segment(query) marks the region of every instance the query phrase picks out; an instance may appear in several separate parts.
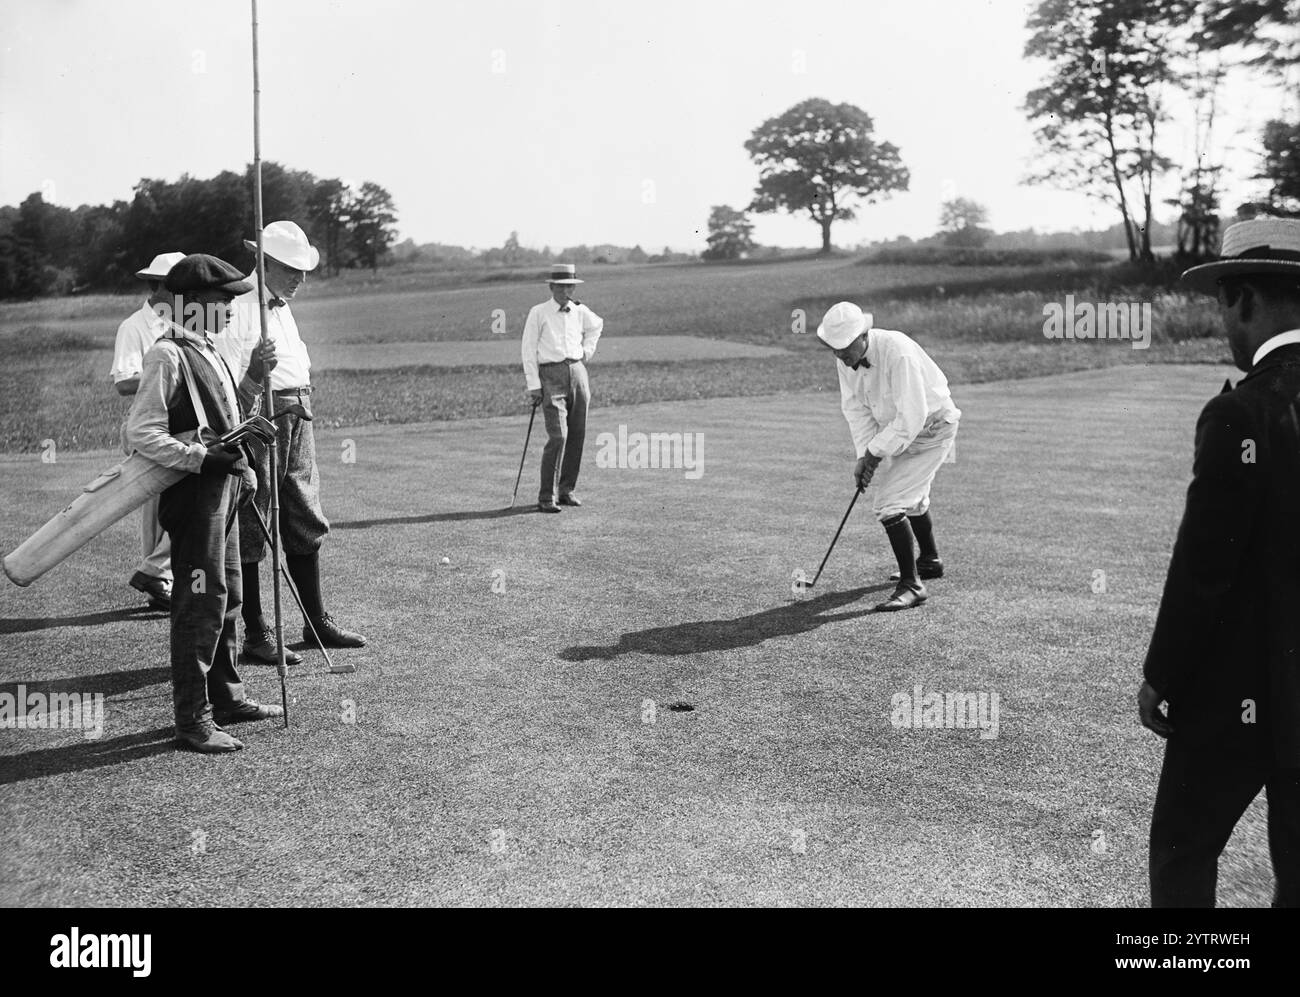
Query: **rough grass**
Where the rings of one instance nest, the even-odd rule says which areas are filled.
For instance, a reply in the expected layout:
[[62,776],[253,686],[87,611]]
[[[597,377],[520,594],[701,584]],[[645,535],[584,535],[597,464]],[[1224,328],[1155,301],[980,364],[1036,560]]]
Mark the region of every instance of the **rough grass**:
[[[891,563],[884,537],[864,513],[853,518],[812,599],[790,597],[792,570],[814,570],[849,495],[850,440],[831,392],[595,409],[581,489],[588,504],[557,516],[497,515],[509,495],[523,431],[523,418],[321,431],[323,497],[335,528],[325,547],[326,593],[333,612],[372,637],[353,675],[329,676],[315,653],[291,680],[294,727],[245,726],[246,752],[205,759],[171,748],[166,620],[144,611],[125,582],[136,555],[136,523],[121,523],[29,590],[0,587],[4,688],[107,692],[107,729],[99,742],[64,733],[0,731],[0,901],[8,904],[293,906],[299,904],[1141,906],[1146,903],[1146,836],[1161,747],[1136,721],[1133,699],[1188,475],[1194,417],[1225,376],[1220,368],[1133,366],[961,388],[957,462],[941,470],[934,495],[938,536],[951,570],[920,611],[869,616]],[[5,537],[23,537],[114,455],[104,452],[49,463],[6,457],[0,479]],[[972,730],[901,731],[888,723],[892,696],[922,688],[1000,694],[1000,736],[984,741]],[[705,475],[596,468],[596,435],[618,428],[704,433]],[[1221,903],[1266,906],[1270,881],[1260,802],[1240,825],[1221,867]],[[276,698],[270,670],[246,671],[254,696]],[[534,485],[540,441],[535,433],[523,494]],[[339,461],[343,439],[353,439],[356,464]]]
[[[608,363],[598,354],[593,367],[593,391],[608,404],[834,389],[834,371],[812,334],[825,309],[840,299],[856,300],[874,313],[877,326],[905,330],[934,354],[954,383],[1046,374],[1119,363],[1226,360],[1211,302],[1140,283],[1142,275],[1126,267],[953,267],[857,266],[854,260],[811,258],[749,264],[594,268],[582,294],[606,319],[606,335],[690,335],[790,349],[790,360]],[[0,452],[32,452],[48,440],[67,450],[114,446],[127,403],[113,392],[107,374],[117,322],[139,305],[134,298],[85,301],[90,313],[114,306],[110,317],[87,317],[66,299],[0,308]],[[319,297],[324,282],[309,284],[293,307],[308,342],[351,344],[472,340],[491,337],[494,317],[503,316],[510,336],[520,336],[525,313],[546,291],[530,279],[441,290],[403,290]],[[315,374],[317,414],[333,426],[469,418],[518,412],[522,401],[522,373],[509,367],[401,368],[383,372],[324,370]],[[1137,352],[1124,342],[1049,342],[1043,336],[1043,306],[1063,301],[1070,292],[1080,301],[1151,301],[1154,329],[1152,349]],[[804,334],[792,331],[802,319]]]

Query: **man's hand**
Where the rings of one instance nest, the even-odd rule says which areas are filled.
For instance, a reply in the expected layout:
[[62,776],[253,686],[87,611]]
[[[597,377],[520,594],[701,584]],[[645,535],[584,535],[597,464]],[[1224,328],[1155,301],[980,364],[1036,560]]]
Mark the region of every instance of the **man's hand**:
[[543,395],[542,389],[530,389],[528,392],[529,399],[534,406],[541,403]]
[[855,484],[860,490],[867,488],[881,459],[868,452],[856,462],[853,476]]
[[269,340],[259,344],[252,354],[247,372],[248,376],[257,383],[263,383],[265,375],[270,373],[276,366],[278,362],[275,355],[275,343]]
[[1141,724],[1162,738],[1166,738],[1173,732],[1173,728],[1159,708],[1163,698],[1154,688],[1144,681],[1139,689],[1137,699]]
[[241,474],[248,466],[241,450],[237,447],[231,447],[220,443],[209,446],[201,467],[202,473]]
[[256,496],[258,488],[258,481],[256,473],[251,467],[246,466],[241,475],[241,486],[237,504],[240,509],[249,505]]

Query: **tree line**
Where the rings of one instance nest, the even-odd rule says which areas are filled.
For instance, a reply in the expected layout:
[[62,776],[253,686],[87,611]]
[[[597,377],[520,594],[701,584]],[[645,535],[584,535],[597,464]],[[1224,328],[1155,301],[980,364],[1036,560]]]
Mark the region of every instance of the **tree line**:
[[[0,207],[0,298],[27,298],[92,290],[109,291],[130,288],[133,274],[160,252],[209,253],[250,269],[254,261],[242,241],[253,237],[254,170],[250,164],[242,173],[224,171],[207,180],[183,175],[176,181],[143,178],[135,185],[132,199],[107,205],[84,205],[71,209],[46,202],[41,192],[33,192],[20,205]],[[344,268],[380,266],[396,237],[397,211],[390,194],[378,184],[366,181],[358,187],[266,161],[262,166],[263,215],[266,222],[287,218],[298,223],[321,253],[323,268],[336,275]]]
[[[1025,181],[1078,191],[1112,205],[1118,213],[1130,259],[1151,260],[1158,179],[1178,170],[1180,194],[1164,203],[1174,210],[1176,253],[1185,259],[1212,256],[1219,244],[1224,141],[1215,128],[1225,83],[1232,72],[1276,88],[1285,101],[1288,72],[1300,67],[1300,0],[1040,0],[1028,15],[1025,57],[1046,63],[1044,83],[1027,94],[1023,107],[1033,127],[1040,154]],[[810,98],[759,125],[744,146],[760,173],[753,197],[743,210],[720,204],[710,211],[707,259],[735,259],[754,250],[749,212],[805,214],[821,229],[822,252],[831,252],[833,223],[854,218],[857,207],[908,189],[909,173],[895,145],[877,138],[869,114],[853,105]],[[1300,121],[1288,121],[1280,113],[1263,127],[1257,142],[1263,195],[1234,207],[1238,218],[1266,214],[1300,218]],[[941,205],[940,232],[948,246],[976,247],[991,239],[987,210],[971,198],[953,197]],[[1162,137],[1173,116],[1171,99],[1185,97],[1184,117],[1194,140],[1187,161],[1180,163],[1165,154]]]

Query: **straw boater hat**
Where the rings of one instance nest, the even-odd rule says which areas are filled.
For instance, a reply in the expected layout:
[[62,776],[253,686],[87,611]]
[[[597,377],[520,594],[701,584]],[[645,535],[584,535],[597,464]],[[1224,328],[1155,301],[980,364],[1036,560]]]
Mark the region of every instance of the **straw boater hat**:
[[[292,268],[303,271],[311,271],[317,267],[320,257],[319,251],[311,246],[305,233],[297,224],[291,221],[284,220],[273,222],[263,228],[263,246],[266,255]],[[251,251],[256,251],[256,241],[244,240],[245,246]]]
[[565,264],[557,263],[551,265],[551,272],[545,283],[552,284],[578,285],[584,282],[576,277],[576,266],[572,264]]
[[872,327],[873,317],[871,313],[864,313],[857,305],[850,302],[839,302],[828,310],[817,330],[817,336],[828,346],[833,349],[844,349],[857,339],[861,334]]
[[145,280],[164,280],[173,266],[185,257],[184,253],[174,252],[157,255],[146,268],[135,272],[136,277]]
[[1244,274],[1289,276],[1300,285],[1300,220],[1261,217],[1229,226],[1224,233],[1219,260],[1191,268],[1182,274],[1181,281],[1192,289],[1205,294],[1216,295],[1219,283],[1225,278]]

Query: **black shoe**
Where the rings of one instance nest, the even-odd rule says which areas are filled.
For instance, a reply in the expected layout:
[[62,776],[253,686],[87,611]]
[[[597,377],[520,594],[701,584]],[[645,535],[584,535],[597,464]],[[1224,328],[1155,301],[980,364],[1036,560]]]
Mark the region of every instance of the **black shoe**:
[[558,505],[565,505],[570,506],[579,507],[583,504],[577,497],[576,495],[570,494],[566,495],[561,495],[558,500]]
[[[941,559],[936,557],[931,559],[918,558],[917,563],[918,576],[922,580],[930,580],[944,577],[944,567]],[[890,581],[900,581],[900,573],[896,571],[889,576]]]
[[190,727],[176,729],[176,740],[192,750],[202,753],[226,753],[240,750],[244,747],[243,743],[219,728],[216,724],[209,720]]
[[[268,627],[255,637],[251,633],[247,634],[243,647],[243,657],[249,661],[259,664],[278,666],[277,646],[274,631]],[[286,647],[284,652],[286,665],[300,665],[303,660],[300,655]]]
[[888,600],[879,604],[875,607],[875,612],[893,612],[913,608],[920,605],[926,601],[928,594],[923,585],[918,581],[901,581],[893,594]]
[[129,585],[133,588],[149,597],[149,606],[163,610],[170,611],[172,585],[167,580],[147,575],[137,570],[129,580]]
[[544,513],[558,513],[562,511],[556,503],[552,502],[538,502],[538,510]]
[[329,614],[324,614],[321,618],[311,620],[311,626],[304,626],[303,635],[304,642],[311,647],[344,648],[358,648],[366,646],[366,638],[357,633],[346,630],[337,625]]
[[285,712],[280,705],[262,704],[247,699],[219,709],[214,709],[214,719],[219,724],[228,724],[282,718]]

